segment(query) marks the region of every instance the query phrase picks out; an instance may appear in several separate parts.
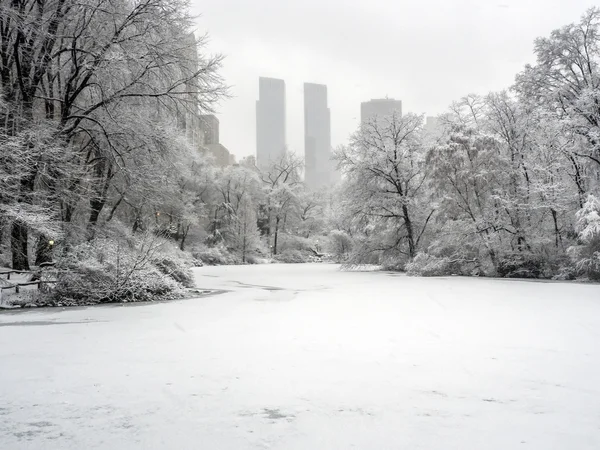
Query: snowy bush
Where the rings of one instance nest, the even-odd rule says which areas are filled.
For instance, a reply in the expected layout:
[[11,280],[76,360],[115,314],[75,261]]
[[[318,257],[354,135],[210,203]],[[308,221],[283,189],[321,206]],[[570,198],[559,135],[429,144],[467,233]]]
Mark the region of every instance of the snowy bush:
[[262,260],[260,258],[253,255],[248,255],[246,258],[246,263],[251,265],[258,264],[262,263]]
[[600,281],[600,234],[585,242],[583,245],[569,247],[568,252],[573,260],[578,274],[585,276],[594,281]]
[[152,262],[158,269],[162,273],[168,276],[184,287],[193,287],[195,283],[191,268],[194,264],[193,258],[188,254],[174,247],[172,243],[169,243],[163,252],[152,260]]
[[425,253],[418,253],[414,259],[406,264],[405,269],[408,275],[415,276],[423,276],[427,277],[434,276],[443,276],[447,275],[460,274],[460,269],[456,262],[444,257],[439,257]]
[[348,257],[349,254],[352,249],[352,240],[348,234],[342,231],[338,230],[334,230],[329,234],[328,241],[328,247],[329,253],[331,253],[336,261],[339,262],[345,261]]
[[383,262],[382,252],[372,249],[373,241],[366,239],[355,240],[352,249],[345,261],[341,264],[343,268],[348,269],[358,268],[364,266],[370,266],[374,265],[379,266],[383,265],[388,266],[394,261],[398,261],[398,267],[402,266],[403,271],[403,262],[402,258],[398,258],[394,255],[387,256]]
[[291,249],[287,249],[274,257],[277,262],[286,263],[303,263],[308,262],[311,255],[306,252],[303,252],[299,250]]
[[498,262],[497,272],[500,277],[511,278],[545,278],[545,261],[539,256],[529,252],[522,252],[509,254],[500,259]]
[[553,280],[570,281],[575,280],[578,272],[576,267],[566,265],[559,268],[556,274],[552,278]]
[[575,264],[578,273],[586,276],[590,279],[596,281],[600,281],[600,199],[590,194],[584,206],[577,214],[577,229],[580,245],[575,246],[568,248],[568,253]]
[[282,253],[288,250],[293,250],[305,252],[314,252],[316,247],[315,242],[313,239],[306,238],[283,233],[280,233],[277,247],[278,253]]
[[205,265],[213,266],[218,265],[232,265],[241,264],[241,260],[238,256],[231,254],[223,244],[219,244],[212,247],[204,245],[198,245],[191,250],[192,255],[195,259],[200,261]]
[[579,234],[579,238],[585,243],[589,242],[600,236],[600,199],[591,194],[588,197],[586,202],[581,210],[577,212],[576,216],[577,218],[577,230]]
[[56,260],[57,282],[48,299],[48,303],[89,304],[111,302],[123,302],[146,301],[174,298],[182,294],[182,285],[177,281],[186,282],[183,272],[178,272],[179,281],[172,274],[167,275],[157,268],[153,261],[161,261],[163,268],[181,269],[181,265],[168,257],[158,258],[159,251],[165,242],[148,232],[140,236],[129,237],[125,239],[111,239],[103,237],[77,245],[66,254]]

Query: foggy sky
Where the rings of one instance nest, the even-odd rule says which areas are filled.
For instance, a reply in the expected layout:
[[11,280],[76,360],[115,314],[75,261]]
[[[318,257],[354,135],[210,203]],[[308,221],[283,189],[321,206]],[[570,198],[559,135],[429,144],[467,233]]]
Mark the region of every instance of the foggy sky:
[[302,91],[304,82],[322,83],[328,85],[333,147],[345,143],[358,124],[361,101],[388,96],[403,100],[403,111],[435,115],[446,111],[451,102],[469,93],[483,94],[509,87],[525,64],[534,62],[533,41],[537,36],[546,36],[554,29],[575,21],[596,2],[585,0],[251,0],[194,0],[193,11],[199,13],[198,32],[209,32],[211,39],[209,50],[227,55],[223,73],[234,97],[219,104],[220,135],[222,143],[238,157],[255,154],[256,146],[255,122],[255,103],[258,98],[258,76],[266,76],[285,79],[287,102],[287,140],[289,148],[303,157],[304,152]]

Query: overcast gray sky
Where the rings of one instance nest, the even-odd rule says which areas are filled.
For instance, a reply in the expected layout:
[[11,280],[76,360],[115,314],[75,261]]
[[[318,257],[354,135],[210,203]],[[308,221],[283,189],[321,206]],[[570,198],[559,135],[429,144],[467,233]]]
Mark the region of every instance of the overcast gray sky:
[[231,88],[233,98],[223,101],[219,108],[221,142],[238,157],[255,154],[255,102],[258,97],[258,76],[266,76],[285,79],[287,92],[287,145],[302,156],[304,151],[303,126],[303,82],[327,84],[331,112],[332,142],[334,146],[345,143],[348,137],[357,127],[361,101],[388,96],[403,100],[403,111],[435,115],[445,111],[452,101],[470,93],[485,93],[511,86],[516,73],[528,62],[533,62],[533,41],[535,37],[548,35],[551,30],[578,20],[587,8],[594,6],[594,1],[578,0],[251,0],[194,0],[194,12],[203,14],[198,21],[198,30],[211,34],[210,51],[224,53],[226,57],[223,74]]

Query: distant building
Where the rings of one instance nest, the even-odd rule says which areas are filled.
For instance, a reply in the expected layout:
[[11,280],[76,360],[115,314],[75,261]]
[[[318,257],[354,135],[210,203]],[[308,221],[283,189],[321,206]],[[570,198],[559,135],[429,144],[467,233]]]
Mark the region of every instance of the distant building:
[[214,115],[210,114],[211,115],[202,115],[200,118],[201,135],[203,139],[203,153],[211,155],[213,158],[216,166],[220,167],[224,167],[235,164],[235,156],[229,152],[227,148],[220,143],[219,139],[219,128],[220,126],[218,118]]
[[[203,141],[202,139],[199,112],[199,105],[197,91],[197,86],[191,81],[179,85],[175,90],[187,104],[187,108],[180,108],[174,113],[167,109],[159,106],[157,113],[162,117],[169,116],[173,116],[178,127],[185,135],[189,143],[196,148],[200,147]],[[178,68],[181,72],[182,76],[189,77],[198,70],[199,63],[196,39],[193,33],[189,33],[183,40],[183,49],[185,53],[185,58],[180,59]]]
[[334,165],[332,159],[331,143],[330,112],[327,102],[327,86],[318,84],[304,83],[304,113],[305,145],[305,183],[308,188],[315,190],[331,184],[334,180]]
[[250,155],[241,159],[240,164],[241,165],[245,167],[251,168],[255,168],[256,166],[256,158],[254,155]]
[[428,116],[425,123],[424,128],[425,133],[430,137],[434,139],[441,137],[444,131],[444,127],[439,117]]
[[285,84],[284,80],[263,77],[259,77],[259,99],[256,104],[256,114],[257,164],[259,168],[266,169],[274,162],[278,161],[285,155],[286,147],[286,115]]
[[218,118],[214,115],[210,114],[211,115],[203,115],[200,117],[201,121],[201,126],[204,140],[204,144],[216,144],[220,142],[219,137],[219,126],[220,126]]
[[231,155],[227,148],[223,146],[223,145],[219,143],[213,144],[207,144],[204,146],[209,154],[214,158],[215,165],[222,168],[231,165],[230,160]]
[[373,99],[369,101],[361,103],[361,123],[364,124],[375,118],[380,119],[391,116],[394,112],[401,117],[402,115],[402,101],[393,99],[386,98],[384,99]]

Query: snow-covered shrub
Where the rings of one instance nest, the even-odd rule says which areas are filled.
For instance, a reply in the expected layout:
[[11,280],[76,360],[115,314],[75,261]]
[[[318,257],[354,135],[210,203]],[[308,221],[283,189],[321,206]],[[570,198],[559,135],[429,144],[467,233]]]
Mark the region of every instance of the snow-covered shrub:
[[408,275],[415,276],[423,276],[427,277],[434,276],[443,276],[456,274],[460,274],[460,268],[455,261],[453,261],[445,257],[439,257],[425,253],[418,253],[414,259],[405,265],[405,269]]
[[388,255],[385,255],[385,261],[381,251],[374,249],[374,244],[373,240],[366,238],[363,238],[354,240],[352,249],[345,261],[342,263],[342,267],[346,269],[351,269],[366,266],[380,266],[383,264],[387,266],[394,262],[397,262],[403,266],[403,259],[392,253]]
[[70,304],[91,304],[95,303],[148,301],[173,298],[182,295],[181,285],[173,278],[162,273],[153,263],[157,258],[165,241],[149,233],[138,236],[128,236],[124,239],[102,237],[77,245],[56,260],[57,282],[47,302],[53,303],[66,302]]
[[545,266],[546,264],[543,258],[530,252],[521,252],[508,254],[501,258],[498,262],[497,272],[500,277],[513,278],[544,278],[546,273]]
[[556,274],[551,279],[556,280],[568,281],[575,280],[577,276],[577,268],[571,265],[566,265],[559,268]]
[[314,240],[312,239],[292,235],[285,233],[279,233],[278,244],[277,249],[278,253],[282,253],[288,250],[295,250],[305,252],[314,252],[316,249],[316,245]]
[[275,256],[275,260],[282,263],[304,263],[309,261],[310,254],[294,249],[287,249],[281,253],[280,253]]
[[196,259],[200,261],[205,265],[213,266],[218,265],[232,265],[241,264],[241,260],[238,256],[231,254],[223,244],[220,244],[213,247],[202,245],[198,245],[191,250],[192,256]]
[[407,263],[405,258],[400,259],[396,258],[382,258],[381,265],[381,270],[387,271],[400,272],[405,272]]
[[195,283],[191,268],[194,264],[193,258],[188,254],[174,247],[172,243],[166,244],[164,250],[152,260],[152,263],[164,274],[170,277],[180,284],[185,287],[193,287]]
[[585,276],[594,281],[600,281],[600,234],[588,240],[583,245],[573,246],[568,249],[568,254],[573,260],[578,274]]
[[261,260],[256,256],[252,255],[248,255],[246,258],[246,263],[252,265],[261,263]]
[[579,273],[586,276],[590,279],[596,281],[600,281],[600,199],[590,194],[582,209],[577,214],[577,229],[580,245],[575,246],[568,248],[568,254],[572,259]]
[[352,249],[352,239],[345,232],[337,230],[333,230],[329,235],[328,240],[328,251],[332,254],[334,259],[338,262],[345,261],[348,257],[349,254]]
[[600,235],[600,198],[599,198],[591,194],[588,197],[586,202],[581,210],[577,212],[576,216],[577,218],[577,230],[579,234],[579,238],[585,243],[592,241],[594,239]]

